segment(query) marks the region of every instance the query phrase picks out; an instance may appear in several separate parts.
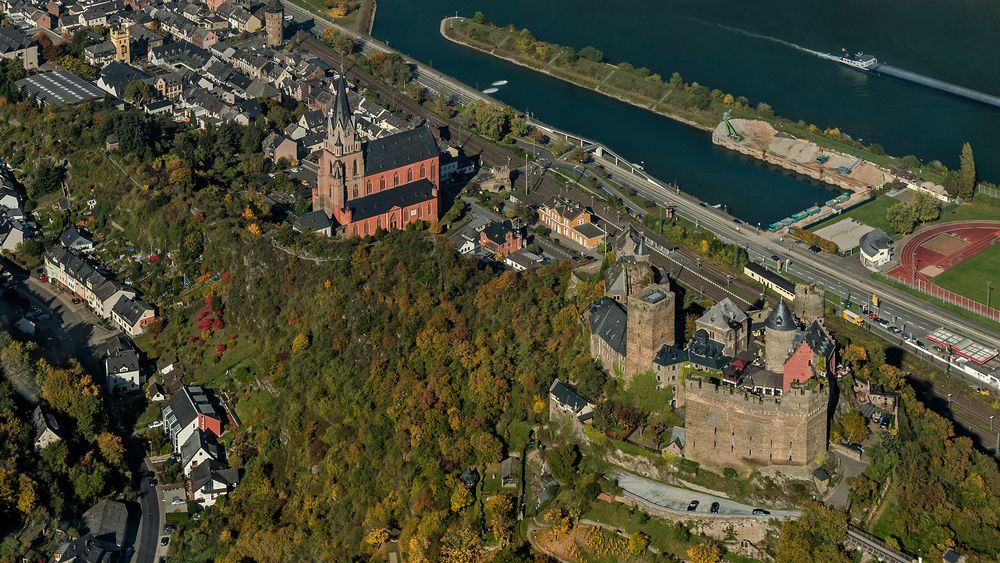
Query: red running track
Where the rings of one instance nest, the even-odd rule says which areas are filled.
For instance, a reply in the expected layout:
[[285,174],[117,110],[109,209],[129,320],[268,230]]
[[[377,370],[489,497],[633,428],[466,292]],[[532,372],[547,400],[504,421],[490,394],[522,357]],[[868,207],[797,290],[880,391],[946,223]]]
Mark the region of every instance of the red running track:
[[[914,235],[896,251],[901,264],[889,272],[890,276],[906,282],[918,281],[933,282],[931,277],[920,273],[921,269],[936,265],[945,271],[993,244],[1000,236],[1000,221],[974,221],[935,226],[921,231]],[[925,243],[943,233],[948,233],[968,241],[966,245],[950,254],[946,255],[924,247]]]

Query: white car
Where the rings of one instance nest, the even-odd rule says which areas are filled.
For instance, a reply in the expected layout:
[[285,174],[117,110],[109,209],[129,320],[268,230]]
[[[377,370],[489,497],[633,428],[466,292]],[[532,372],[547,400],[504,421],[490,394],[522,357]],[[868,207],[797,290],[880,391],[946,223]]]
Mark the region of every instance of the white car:
[[180,505],[185,503],[186,501],[183,499],[179,498],[175,498],[171,501],[171,505]]
[[162,420],[157,420],[152,422],[148,425],[148,429],[152,429],[160,427],[164,424]]

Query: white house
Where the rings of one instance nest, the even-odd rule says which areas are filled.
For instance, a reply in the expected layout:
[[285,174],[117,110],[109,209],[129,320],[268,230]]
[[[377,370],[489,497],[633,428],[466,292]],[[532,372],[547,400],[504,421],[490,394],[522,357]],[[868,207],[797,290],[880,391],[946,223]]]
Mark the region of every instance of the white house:
[[879,229],[874,229],[861,237],[859,241],[861,263],[867,268],[871,270],[876,270],[890,261],[892,257],[893,247],[892,241],[885,232]]
[[124,332],[133,337],[143,333],[147,327],[155,322],[155,312],[151,306],[143,301],[135,298],[124,297],[119,299],[112,308],[111,313],[111,318]]
[[234,490],[239,481],[239,469],[229,468],[222,463],[214,460],[210,460],[195,467],[191,470],[190,483],[191,499],[205,507],[213,506],[219,496],[225,495]]
[[110,393],[139,390],[142,380],[138,355],[130,348],[112,353],[105,361],[106,367],[106,387]]
[[221,461],[223,456],[221,446],[213,439],[209,433],[200,431],[196,431],[189,436],[187,440],[182,444],[180,452],[181,456],[181,465],[183,473],[186,477],[190,477],[193,469],[199,465],[210,460]]
[[35,439],[34,446],[36,451],[40,450],[60,440],[58,423],[53,415],[44,412],[39,404],[34,410],[32,414],[32,421],[35,433]]

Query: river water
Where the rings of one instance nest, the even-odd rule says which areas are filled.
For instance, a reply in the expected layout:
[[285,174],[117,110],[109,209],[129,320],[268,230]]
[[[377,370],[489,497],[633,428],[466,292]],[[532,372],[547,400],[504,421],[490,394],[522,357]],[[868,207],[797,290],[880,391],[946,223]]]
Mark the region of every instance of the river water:
[[374,35],[401,50],[481,90],[498,80],[509,80],[494,96],[555,126],[598,140],[635,162],[643,161],[649,172],[712,204],[725,203],[733,214],[752,223],[767,224],[830,198],[836,192],[712,145],[709,134],[631,106],[450,43],[438,34],[440,19],[455,14],[470,16],[477,9],[499,24],[529,28],[539,39],[580,47],[593,44],[612,62],[627,61],[665,76],[677,70],[686,79],[772,105],[782,116],[839,129],[867,142],[880,142],[891,154],[914,154],[926,161],[937,159],[955,168],[962,142],[972,143],[981,177],[1000,181],[1000,110],[896,79],[863,73],[818,56],[846,49],[866,51],[895,66],[1000,96],[1000,58],[995,43],[1000,34],[1000,4],[987,0],[942,3],[937,0],[888,0],[880,3],[858,0],[788,2],[780,0],[741,2],[714,0],[622,0],[612,3],[594,0],[379,0]]

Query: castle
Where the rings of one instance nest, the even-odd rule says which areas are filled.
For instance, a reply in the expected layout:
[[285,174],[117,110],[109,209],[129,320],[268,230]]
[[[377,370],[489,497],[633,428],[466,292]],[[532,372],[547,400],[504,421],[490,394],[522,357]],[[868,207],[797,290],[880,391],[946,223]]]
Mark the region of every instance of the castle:
[[677,332],[677,297],[667,284],[650,283],[638,289],[634,281],[648,279],[648,265],[632,252],[609,270],[608,294],[593,303],[589,309],[590,347],[592,356],[609,372],[620,376],[626,384],[639,373],[653,372],[660,387],[673,389],[673,407],[685,406],[687,442],[684,456],[712,468],[781,465],[806,466],[827,449],[829,382],[836,364],[834,341],[823,325],[823,290],[814,284],[796,287],[793,308],[782,299],[758,322],[727,297],[717,303],[696,320],[696,331],[683,347]]
[[328,117],[327,135],[320,156],[318,168],[318,184],[312,194],[313,209],[336,221],[338,232],[348,236],[373,236],[379,229],[396,230],[416,221],[437,222],[439,210],[439,150],[428,127],[420,127],[368,142],[363,143],[356,128],[348,101],[346,83],[342,72],[338,82],[335,104]]

